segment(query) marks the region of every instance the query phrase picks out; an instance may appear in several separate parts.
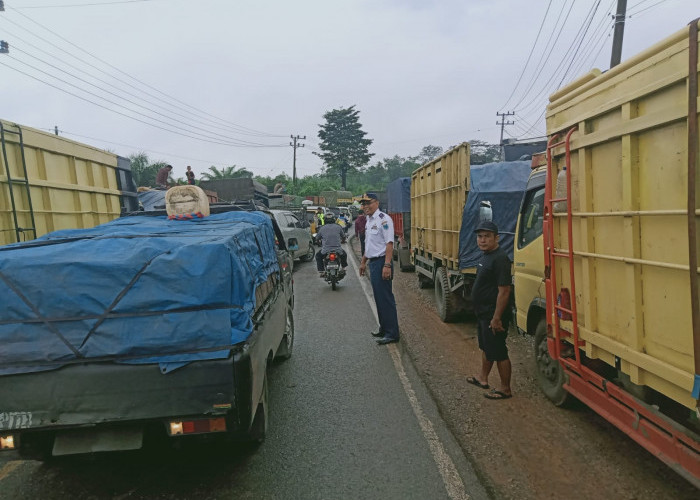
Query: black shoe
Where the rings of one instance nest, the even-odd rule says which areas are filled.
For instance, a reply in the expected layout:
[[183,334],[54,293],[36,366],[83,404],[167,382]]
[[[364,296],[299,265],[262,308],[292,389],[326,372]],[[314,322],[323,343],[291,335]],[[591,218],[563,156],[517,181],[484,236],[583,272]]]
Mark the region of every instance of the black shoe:
[[377,344],[380,345],[384,345],[392,343],[396,343],[399,342],[399,338],[390,338],[384,337],[378,340],[377,339]]
[[384,337],[384,333],[380,331],[376,332],[371,332],[371,335],[374,337]]

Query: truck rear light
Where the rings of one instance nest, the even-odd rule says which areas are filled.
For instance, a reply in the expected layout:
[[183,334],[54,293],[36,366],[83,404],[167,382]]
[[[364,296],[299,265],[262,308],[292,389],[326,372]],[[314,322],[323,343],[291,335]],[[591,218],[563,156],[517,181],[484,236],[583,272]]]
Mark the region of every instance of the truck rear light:
[[226,423],[224,418],[214,418],[212,419],[199,419],[183,421],[171,421],[169,424],[169,432],[170,436],[219,432],[226,432]]
[[8,435],[0,436],[0,450],[8,450],[15,449],[15,440],[14,435],[9,434],[11,435]]

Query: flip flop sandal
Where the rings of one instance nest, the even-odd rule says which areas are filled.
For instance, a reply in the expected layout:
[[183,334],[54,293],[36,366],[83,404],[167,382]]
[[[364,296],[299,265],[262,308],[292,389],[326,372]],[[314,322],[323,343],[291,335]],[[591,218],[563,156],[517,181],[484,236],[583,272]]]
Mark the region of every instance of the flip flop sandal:
[[488,389],[491,387],[487,384],[482,384],[479,380],[474,377],[468,377],[466,380],[468,383],[476,386],[482,389]]
[[512,395],[509,395],[497,390],[492,390],[491,392],[484,394],[485,398],[493,400],[497,400],[508,399],[512,397]]

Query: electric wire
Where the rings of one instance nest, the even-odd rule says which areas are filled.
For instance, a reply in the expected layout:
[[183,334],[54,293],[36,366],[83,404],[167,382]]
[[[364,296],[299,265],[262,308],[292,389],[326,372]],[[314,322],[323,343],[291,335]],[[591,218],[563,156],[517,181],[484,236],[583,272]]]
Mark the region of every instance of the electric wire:
[[[272,134],[247,127],[225,120],[205,111],[201,110],[165,93],[127,73],[79,46],[57,33],[31,18],[25,14],[12,8],[13,11],[72,46],[91,57],[121,74],[158,93],[182,105],[199,114],[208,116],[238,130],[238,133],[252,135],[256,135],[270,137],[287,137],[282,135]],[[119,79],[123,83],[127,84],[152,97],[163,101],[163,99],[130,84]],[[113,78],[118,78],[92,65],[91,66]],[[69,53],[68,54],[86,64],[91,64]],[[46,41],[31,30],[27,30],[42,40]],[[24,27],[13,22],[16,25],[24,29]]]
[[[544,50],[538,62],[535,66],[537,68],[541,68],[546,67],[550,57],[568,20],[576,0],[572,0],[566,15],[552,44],[547,52],[547,48],[556,30],[559,23],[559,20],[566,7],[568,0],[565,0],[556,22],[554,26]],[[517,103],[512,108],[517,109],[527,97],[532,88],[539,79],[542,73],[537,71],[535,71],[523,95]]]
[[[632,11],[630,8],[630,12],[626,16],[630,18],[634,17],[638,17],[641,13],[649,10],[659,5],[664,3],[669,0],[660,0],[655,3],[642,9],[640,9],[636,11]],[[640,4],[642,3],[644,2],[640,2]],[[635,5],[638,6],[639,4]]]
[[[99,82],[125,94],[164,111],[172,115],[187,119],[191,122],[203,125],[209,129],[213,129],[237,133],[230,128],[224,127],[210,120],[204,120],[171,110],[166,107],[143,98],[132,92],[122,89],[106,80],[86,71],[71,63],[51,53],[46,51],[8,30],[2,30],[12,36],[12,37],[59,62],[82,73]],[[19,46],[13,42],[13,49],[21,52],[32,58],[37,60],[86,83],[108,93],[132,103],[137,104],[132,101],[103,88],[97,86],[78,77],[74,74],[66,71],[24,50]],[[166,116],[161,113],[153,109],[143,106],[147,109],[162,116]]]
[[[94,84],[76,76],[65,70],[49,62],[36,57],[19,48],[12,46],[17,50],[67,75],[110,95],[156,114],[165,118],[172,119],[172,117],[159,112],[158,111],[140,104]],[[222,139],[239,142],[241,146],[247,145],[264,146],[264,144],[247,141],[235,138],[221,134],[190,124],[189,128],[203,131],[217,136]],[[70,85],[82,91],[87,92],[86,90],[81,88],[33,66],[21,60],[11,57],[11,58],[36,70]],[[151,119],[155,119],[139,111],[122,106],[125,109]],[[93,96],[106,100],[112,104],[119,105],[119,104],[96,94],[89,92]],[[162,123],[168,123],[161,120],[156,120]],[[176,127],[186,131],[187,129],[180,127]],[[192,132],[192,130],[187,131]]]
[[[43,84],[50,86],[67,94],[109,111],[131,119],[158,129],[177,134],[181,136],[199,140],[206,142],[217,144],[238,147],[242,147],[238,145],[225,142],[204,139],[204,138],[194,136],[156,125],[141,119],[134,117],[122,112],[108,107],[86,98],[62,88],[49,82],[47,82],[31,74],[9,65],[0,60],[0,64]],[[286,143],[285,145],[269,146],[256,146],[259,147],[286,147]],[[245,146],[248,147],[257,147],[255,146]]]
[[548,13],[551,6],[552,0],[549,0],[546,10],[539,28],[534,42],[526,61],[520,74],[517,80],[511,93],[507,99],[505,103],[500,109],[501,111],[506,108],[506,107],[515,93],[526,71],[528,65],[530,61],[535,49],[544,25],[547,18]]
[[153,0],[114,0],[112,1],[93,3],[72,4],[54,5],[43,5],[29,6],[13,7],[16,9],[34,9],[57,8],[77,7],[96,6],[101,6],[117,4],[138,3],[149,2]]

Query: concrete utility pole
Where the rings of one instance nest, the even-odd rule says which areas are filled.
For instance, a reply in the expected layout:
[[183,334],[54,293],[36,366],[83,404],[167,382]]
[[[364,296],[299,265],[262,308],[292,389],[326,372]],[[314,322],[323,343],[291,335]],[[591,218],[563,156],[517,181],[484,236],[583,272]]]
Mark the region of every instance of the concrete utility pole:
[[502,117],[500,122],[497,121],[497,125],[501,125],[500,143],[499,143],[501,150],[501,161],[505,161],[505,154],[503,142],[504,129],[505,125],[513,125],[515,121],[506,121],[506,117],[515,115],[515,112],[510,112],[502,113],[496,112],[497,116]]
[[293,142],[290,142],[290,146],[292,146],[294,151],[293,156],[293,186],[296,186],[296,151],[298,147],[304,147],[304,144],[298,144],[297,141],[302,140],[306,140],[306,136],[302,137],[298,135],[291,135]]
[[620,63],[621,59],[626,12],[627,0],[617,0],[617,9],[615,17],[615,24],[610,69],[614,67]]

